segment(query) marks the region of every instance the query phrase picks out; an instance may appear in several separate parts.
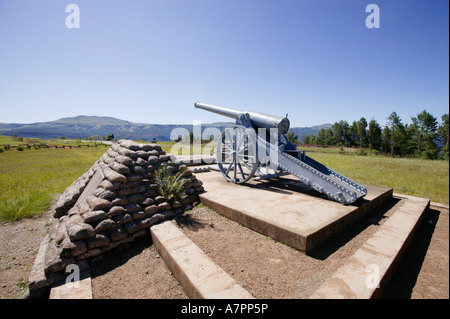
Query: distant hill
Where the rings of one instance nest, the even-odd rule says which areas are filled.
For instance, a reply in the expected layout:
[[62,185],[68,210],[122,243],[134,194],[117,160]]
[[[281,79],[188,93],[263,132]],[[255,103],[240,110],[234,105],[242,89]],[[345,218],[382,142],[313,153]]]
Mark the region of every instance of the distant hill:
[[[33,123],[29,124],[5,123],[0,123],[0,135],[14,136],[15,135],[23,137],[47,139],[54,139],[64,136],[70,139],[84,139],[91,136],[96,135],[104,136],[108,134],[113,134],[116,139],[131,139],[135,140],[139,139],[146,140],[169,141],[172,130],[176,128],[184,128],[189,131],[192,131],[192,124],[157,124],[135,123],[111,117],[91,116],[85,116],[81,115],[79,116],[59,119],[54,121]],[[315,134],[323,127],[328,128],[331,124],[324,124],[311,127],[302,127],[292,128],[294,132],[298,135],[300,140],[307,134]],[[216,127],[221,130],[233,123],[223,122],[202,124],[202,128],[211,127]]]
[[328,124],[314,125],[316,126],[306,127],[296,127],[292,128],[293,132],[298,135],[298,140],[301,141],[302,141],[304,136],[307,135],[317,135],[317,134],[322,128],[326,130],[327,129],[333,125],[326,123]]

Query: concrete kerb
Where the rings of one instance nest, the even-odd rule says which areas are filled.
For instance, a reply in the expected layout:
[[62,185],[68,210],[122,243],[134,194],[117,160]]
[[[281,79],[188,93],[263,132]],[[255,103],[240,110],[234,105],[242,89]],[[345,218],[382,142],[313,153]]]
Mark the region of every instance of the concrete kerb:
[[79,280],[58,285],[51,288],[50,295],[49,299],[93,299],[90,271],[89,270],[80,274]]
[[430,206],[430,200],[411,196],[401,195],[400,197],[404,202],[402,206],[381,226],[379,230],[366,241],[349,259],[346,264],[339,268],[309,299],[366,299],[377,298],[381,296],[397,266],[400,260],[407,249],[426,212]]
[[[431,201],[430,203],[430,207],[445,209],[449,210],[449,205],[447,204],[440,203]],[[410,195],[408,195],[397,193],[393,193],[393,196],[398,198],[411,199],[422,199],[422,198]]]
[[449,205],[440,203],[432,202],[430,203],[430,207],[438,208],[443,209],[449,210]]

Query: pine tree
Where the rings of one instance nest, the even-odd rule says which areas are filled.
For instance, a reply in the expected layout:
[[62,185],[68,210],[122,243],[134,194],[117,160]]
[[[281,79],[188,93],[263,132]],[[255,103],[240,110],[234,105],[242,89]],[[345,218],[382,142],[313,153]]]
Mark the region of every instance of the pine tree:
[[340,120],[340,121],[335,123],[332,125],[332,129],[336,145],[340,146],[341,145],[347,145],[347,143],[349,139],[349,134],[350,128],[348,122],[344,120]]
[[418,145],[417,146],[417,150],[419,155],[426,149],[424,148],[429,148],[433,143],[437,131],[438,125],[437,119],[432,115],[425,110],[424,110],[418,114],[417,117],[412,117],[412,121],[416,127],[417,141]]
[[402,140],[404,131],[404,127],[398,114],[395,111],[390,114],[388,118],[388,124],[387,124],[390,129],[390,135],[391,139],[390,143],[391,149],[391,155],[393,156],[395,153],[395,149],[397,146],[397,150],[401,144],[401,140]]
[[372,149],[378,150],[380,148],[381,144],[382,134],[382,130],[380,126],[375,119],[372,118],[370,122],[369,121],[368,138],[369,147]]
[[449,157],[449,113],[442,115],[441,120],[442,118],[442,122],[438,129],[438,132],[440,140],[444,145],[443,152],[444,150],[444,156],[447,160]]
[[367,137],[367,133],[366,129],[368,124],[365,118],[363,116],[357,123],[357,131],[359,138],[359,145],[361,148],[365,146]]
[[385,155],[386,154],[388,154],[388,150],[390,146],[391,140],[391,131],[389,127],[387,126],[386,125],[383,129],[382,134],[383,147]]

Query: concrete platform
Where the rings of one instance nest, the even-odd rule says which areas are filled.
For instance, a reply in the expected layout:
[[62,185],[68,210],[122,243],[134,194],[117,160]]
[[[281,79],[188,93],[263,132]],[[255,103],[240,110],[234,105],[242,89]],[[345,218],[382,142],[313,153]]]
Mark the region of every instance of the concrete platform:
[[92,289],[90,273],[88,270],[80,274],[80,280],[73,282],[65,283],[51,288],[49,299],[93,299],[92,293]]
[[315,299],[367,299],[379,297],[386,287],[400,259],[407,248],[424,215],[430,204],[430,200],[426,199],[409,196],[405,196],[398,205],[400,206],[388,219],[385,223],[381,225],[380,229],[367,240],[332,277],[325,282],[310,298]]
[[175,225],[171,221],[167,221],[160,224],[154,225],[150,228],[152,239],[155,246],[162,259],[164,260],[176,279],[178,280],[189,298],[198,299],[253,299],[253,297],[244,289],[229,275],[215,263],[196,245]]
[[322,194],[305,188],[295,177],[286,176],[270,181],[250,181],[246,184],[237,185],[227,182],[219,172],[212,171],[207,173],[202,173],[199,177],[206,192],[199,195],[201,202],[225,216],[247,227],[301,251],[307,252],[326,240],[334,234],[348,226],[374,209],[392,198],[393,189],[369,185],[364,185],[368,190],[368,194],[351,205],[346,206],[340,203],[323,198]]

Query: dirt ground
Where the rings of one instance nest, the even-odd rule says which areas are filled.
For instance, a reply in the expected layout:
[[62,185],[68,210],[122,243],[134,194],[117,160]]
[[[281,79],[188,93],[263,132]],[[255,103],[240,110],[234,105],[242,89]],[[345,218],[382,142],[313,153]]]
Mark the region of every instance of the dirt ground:
[[[389,203],[356,224],[349,230],[341,233],[307,255],[239,225],[204,207],[197,207],[174,220],[191,239],[242,286],[257,298],[306,298],[370,237],[388,216],[385,212],[393,206]],[[180,299],[187,298],[180,285],[173,277],[151,243],[150,234],[147,238],[127,248],[91,263],[93,298],[100,299],[146,298],[151,299]],[[385,293],[385,298],[442,299],[449,299],[449,213],[447,209],[431,208]],[[27,219],[12,224],[0,223],[0,298],[21,298],[26,287],[27,279],[42,239],[48,231],[49,214],[45,214],[39,218]]]
[[[177,223],[192,240],[241,285],[257,298],[306,298],[312,293],[366,241],[395,209],[386,204],[368,217],[362,220],[350,229],[336,236],[307,255],[252,231],[205,208],[197,209],[177,219]],[[449,259],[448,210],[437,211],[433,209],[428,212],[425,221],[405,257],[385,295],[386,298],[416,298],[420,299],[449,298]]]
[[42,239],[48,232],[50,225],[48,222],[51,214],[48,212],[39,217],[33,218],[23,219],[12,224],[0,222],[0,299],[22,298],[27,286],[28,277],[39,249]]
[[115,253],[100,259],[91,263],[91,275],[93,298],[96,299],[184,299],[188,298],[181,286],[173,276],[163,261],[159,256],[155,248],[152,244],[149,233],[146,240],[141,240],[126,249],[121,249],[120,254]]

